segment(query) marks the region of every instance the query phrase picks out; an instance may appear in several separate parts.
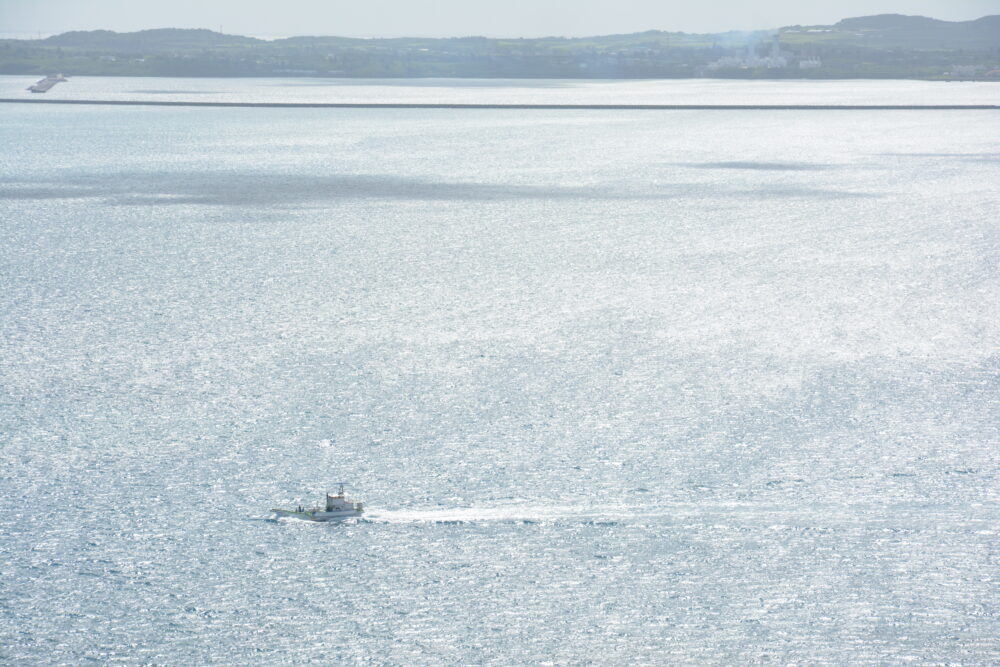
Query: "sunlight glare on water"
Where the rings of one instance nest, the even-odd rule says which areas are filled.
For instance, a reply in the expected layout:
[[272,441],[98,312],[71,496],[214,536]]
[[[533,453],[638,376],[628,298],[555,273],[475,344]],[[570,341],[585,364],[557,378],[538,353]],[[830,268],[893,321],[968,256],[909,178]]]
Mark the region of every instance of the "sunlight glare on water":
[[[995,112],[713,112],[175,109],[5,105],[0,134],[0,662],[12,664],[540,664],[781,664],[993,663],[1000,659],[997,584],[1000,299],[997,189],[1000,173],[1000,116]],[[269,508],[315,503],[342,478],[367,509],[365,517],[334,524],[270,520]]]

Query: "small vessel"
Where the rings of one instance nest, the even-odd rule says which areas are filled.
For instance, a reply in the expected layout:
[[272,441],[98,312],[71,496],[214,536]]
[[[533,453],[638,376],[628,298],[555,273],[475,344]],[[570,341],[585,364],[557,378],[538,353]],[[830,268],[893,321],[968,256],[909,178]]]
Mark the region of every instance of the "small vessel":
[[26,89],[34,93],[43,93],[48,91],[58,83],[63,82],[68,80],[61,74],[52,74],[40,80],[28,88]]
[[271,510],[280,518],[293,518],[321,522],[326,522],[361,516],[364,511],[362,503],[353,501],[345,495],[345,483],[339,482],[336,496],[327,492],[325,507],[304,508],[301,504],[295,510],[276,508]]

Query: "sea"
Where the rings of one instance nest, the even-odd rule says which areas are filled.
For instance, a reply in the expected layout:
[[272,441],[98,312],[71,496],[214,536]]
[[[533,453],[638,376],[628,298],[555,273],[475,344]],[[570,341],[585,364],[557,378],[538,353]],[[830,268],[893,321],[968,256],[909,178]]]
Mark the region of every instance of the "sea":
[[[1000,110],[642,110],[229,108],[0,104],[0,665],[995,665],[1000,657]],[[998,83],[887,81],[704,81],[171,79],[69,77],[44,99],[182,101],[554,104],[999,104]],[[341,481],[367,509],[362,518],[329,524],[274,519],[270,508],[316,504]],[[0,98],[23,98],[36,77],[2,76]]]

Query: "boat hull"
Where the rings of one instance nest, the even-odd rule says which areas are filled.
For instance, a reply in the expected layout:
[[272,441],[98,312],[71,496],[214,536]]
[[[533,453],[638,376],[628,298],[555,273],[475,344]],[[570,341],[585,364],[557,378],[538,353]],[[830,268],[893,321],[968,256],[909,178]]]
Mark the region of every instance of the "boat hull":
[[279,509],[272,509],[278,518],[290,518],[318,522],[332,522],[361,516],[364,512],[360,510],[316,511],[310,510],[302,511]]

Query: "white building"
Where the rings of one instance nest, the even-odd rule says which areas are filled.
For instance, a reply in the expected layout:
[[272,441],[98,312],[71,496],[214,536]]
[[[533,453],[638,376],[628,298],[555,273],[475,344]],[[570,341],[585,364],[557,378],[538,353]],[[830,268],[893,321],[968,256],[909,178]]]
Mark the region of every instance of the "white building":
[[755,43],[747,44],[746,53],[742,56],[726,56],[707,65],[707,69],[714,70],[725,68],[766,68],[770,69],[783,68],[789,64],[787,58],[780,48],[779,38],[776,34],[768,56],[758,56]]

